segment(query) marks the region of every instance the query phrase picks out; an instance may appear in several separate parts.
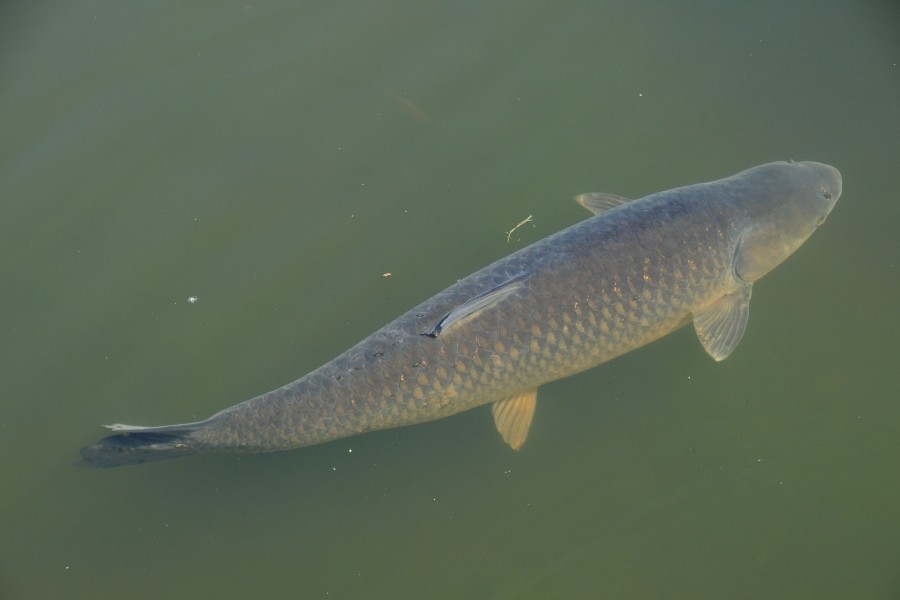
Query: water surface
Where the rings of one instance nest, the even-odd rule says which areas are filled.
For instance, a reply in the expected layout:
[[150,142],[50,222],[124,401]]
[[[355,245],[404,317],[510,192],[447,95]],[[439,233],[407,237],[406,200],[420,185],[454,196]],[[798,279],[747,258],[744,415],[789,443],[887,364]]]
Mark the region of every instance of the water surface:
[[[0,361],[5,389],[0,425],[0,598],[208,597],[399,598],[896,598],[900,593],[900,418],[897,335],[900,134],[898,12],[890,3],[800,2],[791,3],[521,2],[55,2],[6,3],[0,19]],[[417,427],[377,433],[293,452],[255,457],[195,457],[103,472],[77,469],[77,449],[102,435],[101,422],[157,424],[193,420],[295,379],[460,277],[587,216],[570,198],[588,190],[632,196],[725,176],[765,161],[818,160],[842,169],[845,193],[824,227],[792,258],[756,286],[747,335],[722,365],[710,361],[689,329],[605,366],[542,388],[534,427],[523,451],[514,454],[498,439],[487,408]],[[530,214],[535,219],[507,239],[506,232]]]

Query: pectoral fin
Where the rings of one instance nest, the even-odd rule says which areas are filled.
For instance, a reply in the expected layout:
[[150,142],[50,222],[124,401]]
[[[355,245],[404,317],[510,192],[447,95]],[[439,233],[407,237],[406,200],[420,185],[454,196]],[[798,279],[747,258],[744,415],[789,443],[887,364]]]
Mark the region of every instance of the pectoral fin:
[[525,443],[536,408],[537,388],[533,388],[521,392],[507,399],[495,402],[492,406],[492,411],[496,426],[504,441],[514,450],[519,450]]
[[455,324],[498,302],[521,287],[528,273],[521,273],[495,287],[468,300],[452,310],[431,328],[421,334],[434,338]]
[[703,309],[693,313],[693,321],[695,330],[702,345],[709,355],[718,362],[725,359],[735,348],[743,336],[749,316],[749,305],[752,289],[752,284],[745,284],[733,293],[727,294]]
[[575,196],[576,201],[595,215],[597,215],[627,203],[632,200],[617,195],[606,193],[598,193],[585,193]]

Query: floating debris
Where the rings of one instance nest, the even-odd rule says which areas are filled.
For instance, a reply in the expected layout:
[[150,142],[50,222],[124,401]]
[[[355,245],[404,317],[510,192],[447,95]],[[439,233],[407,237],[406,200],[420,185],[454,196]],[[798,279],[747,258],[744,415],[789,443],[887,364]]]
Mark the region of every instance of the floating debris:
[[506,232],[507,236],[507,243],[510,243],[512,233],[525,224],[533,221],[533,216],[528,214],[528,217],[521,221],[510,230],[511,231]]
[[387,89],[386,92],[393,100],[397,102],[412,119],[420,123],[428,123],[432,118],[423,110],[413,102],[392,89]]

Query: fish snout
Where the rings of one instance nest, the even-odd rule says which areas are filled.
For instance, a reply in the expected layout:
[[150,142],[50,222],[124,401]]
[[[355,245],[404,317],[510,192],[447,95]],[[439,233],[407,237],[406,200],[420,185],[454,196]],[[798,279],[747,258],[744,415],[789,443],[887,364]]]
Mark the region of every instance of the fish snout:
[[826,164],[811,161],[802,163],[813,171],[819,183],[819,193],[821,198],[825,200],[826,206],[825,214],[822,219],[829,213],[841,195],[842,191],[842,177],[838,169]]

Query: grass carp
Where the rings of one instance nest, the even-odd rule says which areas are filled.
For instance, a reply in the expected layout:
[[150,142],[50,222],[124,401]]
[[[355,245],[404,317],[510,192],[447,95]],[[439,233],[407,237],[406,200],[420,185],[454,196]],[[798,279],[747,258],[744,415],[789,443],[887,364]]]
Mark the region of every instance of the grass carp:
[[723,360],[735,349],[747,325],[752,284],[794,252],[827,217],[842,192],[842,179],[836,168],[816,162],[777,162],[754,167],[721,180],[682,187],[631,200],[609,194],[583,194],[575,198],[596,215],[518,251],[461,280],[406,313],[329,362],[292,383],[223,410],[200,422],[154,427],[111,425],[114,434],[80,451],[86,466],[111,467],[204,452],[271,452],[307,446],[370,431],[426,422],[490,403],[499,434],[514,450],[524,445],[535,410],[538,386],[594,367],[662,337],[691,322],[704,349],[715,361]]

